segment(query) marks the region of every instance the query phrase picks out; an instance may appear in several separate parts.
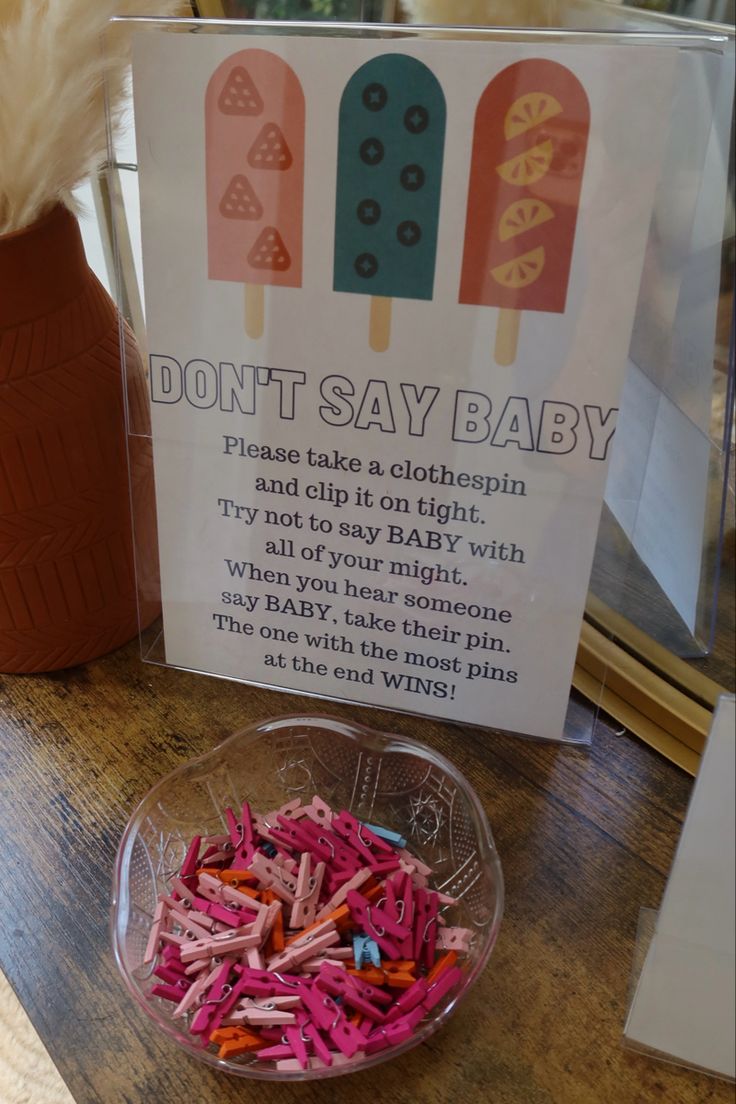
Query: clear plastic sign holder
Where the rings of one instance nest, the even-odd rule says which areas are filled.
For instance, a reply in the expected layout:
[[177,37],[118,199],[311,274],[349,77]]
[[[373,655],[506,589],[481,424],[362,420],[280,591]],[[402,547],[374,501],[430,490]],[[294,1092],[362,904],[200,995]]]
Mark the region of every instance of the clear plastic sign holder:
[[[201,493],[209,463],[223,447],[222,441],[214,449],[203,431],[192,434],[185,426],[180,440],[174,427],[165,447],[169,449],[167,482],[162,482],[161,469],[157,473],[158,487],[154,486],[152,456],[157,445],[151,426],[152,391],[159,389],[159,395],[180,385],[170,373],[178,363],[166,350],[151,349],[151,318],[148,318],[148,332],[141,332],[141,322],[136,327],[137,344],[124,333],[120,336],[125,351],[131,497],[136,533],[137,576],[139,589],[141,655],[144,660],[212,674],[327,700],[345,701],[499,728],[524,735],[540,735],[570,742],[589,743],[598,710],[579,700],[573,692],[564,719],[551,732],[534,731],[530,723],[514,723],[514,708],[501,716],[495,706],[499,684],[510,674],[516,675],[510,660],[506,658],[505,629],[514,617],[513,595],[501,593],[494,584],[493,567],[499,559],[512,559],[515,554],[534,565],[534,587],[539,586],[538,597],[551,609],[547,627],[557,617],[566,625],[570,616],[576,616],[579,624],[584,605],[574,593],[574,582],[555,587],[555,564],[547,562],[545,540],[554,537],[554,517],[529,545],[502,537],[486,540],[479,527],[487,519],[480,516],[487,499],[507,493],[512,498],[521,481],[503,469],[468,472],[458,467],[451,453],[443,453],[438,442],[405,463],[403,479],[412,479],[412,471],[422,470],[424,479],[433,462],[441,473],[438,487],[386,482],[385,511],[394,511],[390,519],[383,518],[387,532],[402,534],[396,540],[404,543],[408,532],[417,532],[418,549],[402,544],[402,556],[371,553],[371,523],[379,525],[360,479],[317,469],[318,460],[308,461],[314,470],[303,467],[307,447],[316,456],[319,454],[319,439],[303,440],[300,449],[301,466],[284,470],[278,490],[283,496],[281,514],[295,516],[295,501],[289,502],[289,476],[302,497],[308,482],[321,503],[321,512],[314,514],[317,526],[334,529],[343,517],[349,533],[351,526],[360,527],[361,545],[354,545],[355,552],[345,552],[345,544],[332,548],[318,533],[303,541],[303,534],[288,530],[268,533],[269,541],[260,548],[260,558],[236,559],[234,554],[212,553],[231,573],[260,584],[259,597],[266,597],[264,582],[275,592],[273,610],[277,614],[260,623],[262,633],[274,633],[277,644],[270,650],[276,665],[273,677],[265,676],[263,666],[255,674],[248,659],[253,645],[249,638],[237,639],[242,653],[234,667],[208,660],[205,648],[202,659],[181,661],[182,627],[196,624],[196,616],[219,617],[225,622],[225,610],[215,606],[205,584],[205,561],[196,560],[194,574],[200,583],[188,589],[182,580],[177,584],[180,619],[172,618],[170,625],[158,616],[162,600],[160,558],[166,559],[167,569],[163,572],[164,607],[167,601],[171,564],[185,560],[198,541],[198,530],[205,523],[188,507]],[[676,34],[630,31],[622,34],[615,31],[540,30],[512,30],[441,28],[417,28],[405,25],[314,24],[201,20],[118,20],[141,36],[184,35],[187,39],[226,35],[228,52],[258,47],[265,35],[284,41],[310,41],[316,46],[327,42],[383,42],[395,46],[398,43],[446,42],[488,44],[489,48],[495,43],[532,46],[540,53],[566,46],[585,46],[586,51],[633,46],[643,66],[653,64],[663,52],[674,57],[674,94],[684,80],[688,96],[696,91],[699,127],[705,128],[705,136],[690,151],[690,161],[681,167],[681,180],[692,170],[693,161],[706,157],[722,73],[734,44],[721,34],[696,31]],[[298,386],[274,375],[264,375],[264,363],[253,365],[254,374],[248,385],[276,384],[281,394],[277,412],[249,424],[247,438],[234,430],[225,446],[247,457],[249,447],[272,442],[288,452]],[[605,586],[599,587],[608,605],[626,610],[631,585],[636,590],[640,559],[635,571],[625,555],[619,554],[621,535],[617,529],[612,539],[603,524],[595,562],[594,586],[598,577],[604,578]],[[473,416],[482,416],[483,395],[467,386],[453,390],[456,361],[450,358],[426,377],[443,395],[445,391],[455,394],[455,428],[460,425],[468,440],[472,434]],[[119,288],[128,286],[137,278],[128,245],[128,221],[119,186],[115,150],[111,144],[109,164]],[[228,527],[233,520],[245,523],[256,499],[247,497],[256,480],[270,479],[270,490],[274,490],[274,467],[247,467],[237,495],[230,490],[214,495]],[[712,617],[712,601],[717,582],[717,570],[701,566],[696,601],[698,613],[692,639],[705,641],[707,619]],[[354,633],[344,633],[344,608],[333,611],[329,597],[337,584],[362,601],[360,625]],[[637,485],[632,493],[630,480],[624,487],[628,510],[635,516],[640,509],[652,445],[642,449],[632,481]],[[588,578],[593,545],[588,552],[585,540],[568,542],[565,578]],[[203,305],[199,317],[193,317],[191,308],[188,325],[199,335],[200,358],[216,343],[216,319],[207,316]],[[719,534],[723,534],[725,471],[718,481],[715,507],[713,487],[709,489],[703,515]],[[456,521],[467,549],[469,524],[474,527],[473,552],[462,558],[452,555],[445,528],[449,519]],[[388,413],[381,407],[381,390],[363,394],[365,428],[395,413],[391,401]],[[428,403],[432,393],[419,388],[413,379],[413,391],[403,392],[414,404],[415,421],[408,423],[409,431],[426,425],[422,403]],[[367,670],[373,679],[380,676],[388,687],[403,680],[411,692],[398,697],[366,692]],[[348,419],[360,414],[358,402],[345,402],[345,392],[338,388],[325,392],[331,411],[342,411]],[[279,651],[277,646],[291,633],[299,641],[299,678],[278,669],[278,654],[285,663],[294,661],[294,649]],[[397,637],[385,632],[386,620],[391,620],[395,634],[399,618],[386,617],[388,605],[403,602],[412,612],[410,617],[404,608],[404,637],[397,648]],[[285,571],[279,556],[306,556],[306,547],[313,560],[334,552],[329,563],[314,571],[314,563]],[[647,329],[648,267],[645,264],[632,346],[637,340],[637,325]],[[728,451],[713,440],[715,430],[707,423],[708,467],[723,465]],[[177,499],[181,524],[181,546],[176,523],[161,509],[162,487]],[[663,173],[668,171],[668,151],[679,128],[669,111],[664,124],[669,129],[664,141]],[[267,156],[284,155],[283,136],[264,135]],[[254,206],[260,202],[240,183],[230,202]],[[205,172],[202,149],[193,147],[189,167],[192,174]],[[457,485],[459,469],[462,486],[478,488],[477,499],[461,498],[457,489],[447,489],[449,483]],[[339,374],[342,362],[340,346],[331,347],[333,362],[323,376]],[[153,205],[159,204],[163,213],[172,197],[153,186]],[[537,709],[544,711],[544,681],[523,693],[538,697]],[[350,640],[350,649],[343,644],[341,655],[331,655],[329,638]],[[590,507],[588,492],[584,490],[577,501],[570,517],[574,518],[576,507],[585,513]],[[244,391],[230,392],[231,412],[237,406],[243,412]],[[529,490],[535,510],[544,510],[544,492]],[[657,200],[667,208],[662,196],[668,190],[669,178],[660,177]],[[183,235],[192,230],[179,210],[174,220]],[[372,451],[376,474],[381,470],[381,439]],[[422,524],[416,516],[408,528],[401,511],[412,510],[423,515]],[[340,687],[334,678],[324,681],[322,670],[328,668],[332,676],[340,659]],[[142,312],[148,312],[150,300],[160,304],[161,295],[150,288]],[[371,456],[356,446],[353,451],[361,460],[362,475]],[[291,603],[279,599],[279,587],[287,580]],[[278,297],[279,287],[267,287],[267,308]],[[466,696],[472,696],[475,712],[470,716],[462,710]],[[663,395],[671,388],[665,373],[656,381]],[[205,377],[191,385],[203,388],[200,406],[207,406]],[[279,244],[273,242],[276,253],[270,254],[268,264],[279,267]],[[566,674],[556,678],[557,692],[563,682],[569,686],[569,665]],[[279,512],[272,497],[267,504],[276,519]],[[278,349],[279,336],[269,332],[266,320],[266,338],[272,338]],[[237,579],[226,592],[232,596],[238,592]],[[297,589],[301,588],[300,602],[292,592],[298,575]],[[711,380],[713,346],[706,372]],[[412,656],[408,668],[401,662],[409,651]],[[729,414],[725,410],[723,431],[726,434]],[[147,215],[150,224],[157,218],[150,208]],[[423,533],[438,532],[438,538],[424,538]],[[224,593],[222,579],[216,584],[216,592]],[[733,380],[733,359],[726,373]],[[308,507],[311,503],[299,498],[299,507]],[[680,295],[675,295],[675,310],[680,308]],[[326,250],[332,263],[332,240]],[[458,422],[458,403],[465,422]],[[243,384],[243,374],[230,376]],[[627,550],[632,546],[631,534],[626,539]],[[412,445],[412,432],[406,436],[407,445]],[[703,162],[696,173],[700,184]],[[696,417],[685,405],[685,416]],[[365,509],[372,515],[366,520],[361,514]],[[471,556],[481,556],[482,568]],[[320,624],[320,620],[333,620],[333,625]],[[473,339],[465,346],[470,356]],[[468,130],[472,129],[472,118],[466,119]],[[375,378],[389,373],[375,370]],[[459,220],[455,229],[461,235],[462,226]],[[196,233],[206,233],[201,222]],[[321,585],[322,594],[310,592]],[[370,382],[370,372],[360,383]],[[131,302],[129,293],[120,302]],[[340,624],[331,614],[340,613]],[[591,409],[584,417],[596,417]],[[288,298],[286,287],[279,294]],[[477,311],[485,317],[492,311]],[[249,629],[257,634],[257,623]],[[547,666],[555,666],[551,655]],[[218,354],[226,364],[225,352]],[[157,489],[159,494],[159,511],[156,504]],[[176,281],[172,271],[172,292]],[[711,390],[708,390],[708,403],[711,403]],[[302,316],[295,314],[295,325]],[[325,549],[318,555],[320,543]]]

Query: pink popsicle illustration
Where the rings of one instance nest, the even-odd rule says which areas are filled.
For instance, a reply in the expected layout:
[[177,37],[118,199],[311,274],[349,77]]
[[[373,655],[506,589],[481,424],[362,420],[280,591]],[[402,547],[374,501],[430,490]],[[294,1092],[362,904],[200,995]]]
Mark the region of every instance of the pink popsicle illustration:
[[301,287],[305,110],[302,86],[290,66],[278,56],[263,49],[247,49],[229,56],[215,71],[208,84],[205,104],[208,271],[209,278],[245,284],[245,330],[252,339],[262,336],[264,324],[264,286]]

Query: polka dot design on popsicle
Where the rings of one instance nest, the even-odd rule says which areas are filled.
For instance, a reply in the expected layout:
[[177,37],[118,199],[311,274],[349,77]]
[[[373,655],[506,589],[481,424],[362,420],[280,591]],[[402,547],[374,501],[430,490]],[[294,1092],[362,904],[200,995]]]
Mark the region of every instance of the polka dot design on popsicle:
[[291,258],[277,229],[268,225],[262,231],[248,255],[248,262],[253,268],[275,271],[287,271],[291,263]]
[[335,290],[390,297],[432,299],[446,111],[441,87],[428,67],[407,55],[381,55],[361,67],[349,81],[341,98],[335,233]]

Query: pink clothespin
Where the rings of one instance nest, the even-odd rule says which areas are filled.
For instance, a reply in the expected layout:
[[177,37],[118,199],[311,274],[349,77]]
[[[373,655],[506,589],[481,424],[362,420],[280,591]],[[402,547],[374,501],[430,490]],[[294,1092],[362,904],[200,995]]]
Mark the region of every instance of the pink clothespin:
[[257,946],[255,947],[247,948],[241,960],[244,965],[257,970],[265,970],[265,960],[262,949]]
[[353,916],[364,930],[379,946],[390,959],[399,959],[401,955],[398,941],[404,941],[410,933],[410,929],[404,927],[391,918],[385,910],[376,905],[371,905],[368,900],[356,891],[352,890],[347,894],[347,903]]
[[328,915],[346,901],[348,893],[352,890],[356,890],[373,875],[371,871],[368,867],[363,867],[338,889],[333,894],[323,907],[321,907],[316,916],[317,921]]
[[166,921],[168,907],[165,901],[159,900],[155,908],[153,919],[144,957],[144,963],[149,963],[155,958],[160,944],[160,937]]
[[342,1010],[330,995],[315,987],[305,990],[302,996],[303,1004],[317,1027],[328,1035],[337,1048],[348,1057],[352,1057],[359,1050],[365,1047],[365,1036],[346,1019]]
[[340,941],[340,936],[333,921],[327,920],[319,927],[314,928],[286,946],[284,950],[269,960],[267,965],[269,970],[280,972],[285,969],[290,969],[307,959],[315,956],[328,947]]
[[260,936],[251,934],[250,925],[218,933],[208,938],[185,942],[181,949],[181,958],[183,962],[190,963],[196,959],[205,958],[210,958],[216,955],[229,955],[237,954],[249,948],[260,944]]
[[331,824],[333,816],[333,810],[316,794],[312,799],[311,803],[303,808],[304,814],[315,823],[322,826],[327,827]]
[[437,947],[442,950],[454,950],[460,952],[467,953],[470,948],[470,944],[473,934],[472,930],[459,927],[447,927],[439,931],[437,942]]
[[249,997],[233,1015],[242,1016],[243,1021],[253,1025],[263,1026],[284,1025],[293,1024],[297,1021],[294,1012],[276,1007],[270,1002],[260,1003]]
[[210,932],[196,921],[192,919],[186,914],[176,909],[171,909],[169,914],[170,922],[179,925],[184,935],[189,939],[204,938],[210,937]]
[[258,875],[261,884],[272,889],[281,899],[293,904],[296,892],[297,880],[281,866],[258,851],[252,860],[250,868]]
[[182,994],[188,990],[190,983],[185,979],[180,979],[174,984],[154,985],[150,991],[149,997],[161,997],[172,1002],[177,1003],[181,1000]]
[[311,859],[308,851],[302,853],[297,880],[295,898],[289,921],[290,928],[304,928],[311,925],[315,920],[318,901],[326,868],[324,862],[318,862],[312,873],[311,866]]
[[177,1007],[172,1014],[175,1019],[185,1014],[195,1003],[200,995],[204,994],[213,983],[220,969],[222,964],[219,963],[208,969],[203,970],[191,985]]

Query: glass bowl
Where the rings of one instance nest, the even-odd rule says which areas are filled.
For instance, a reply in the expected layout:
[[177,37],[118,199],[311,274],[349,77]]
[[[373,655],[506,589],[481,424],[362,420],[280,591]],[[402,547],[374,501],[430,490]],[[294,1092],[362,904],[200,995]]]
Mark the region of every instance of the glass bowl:
[[[487,819],[472,786],[448,760],[417,741],[322,716],[288,716],[264,721],[238,731],[207,754],[189,762],[160,780],[137,806],[125,830],[116,856],[111,917],[111,936],[116,961],[128,991],[153,1022],[188,1053],[211,1066],[236,1075],[267,1080],[304,1080],[334,1076],[379,1064],[426,1040],[450,1017],[485,966],[498,936],[503,906],[503,876]],[[460,900],[445,910],[449,923],[473,930],[469,951],[459,962],[465,972],[462,988],[447,995],[420,1024],[412,1038],[397,1046],[330,1068],[285,1071],[249,1055],[222,1061],[214,1050],[203,1049],[171,1015],[172,1003],[148,995],[157,979],[151,974],[155,963],[142,963],[158,894],[169,893],[170,879],[177,875],[192,836],[227,831],[223,810],[248,800],[255,812],[265,813],[300,795],[307,804],[316,793],[336,811],[345,808],[361,820],[393,830],[407,839],[407,849],[432,868],[431,887]]]

